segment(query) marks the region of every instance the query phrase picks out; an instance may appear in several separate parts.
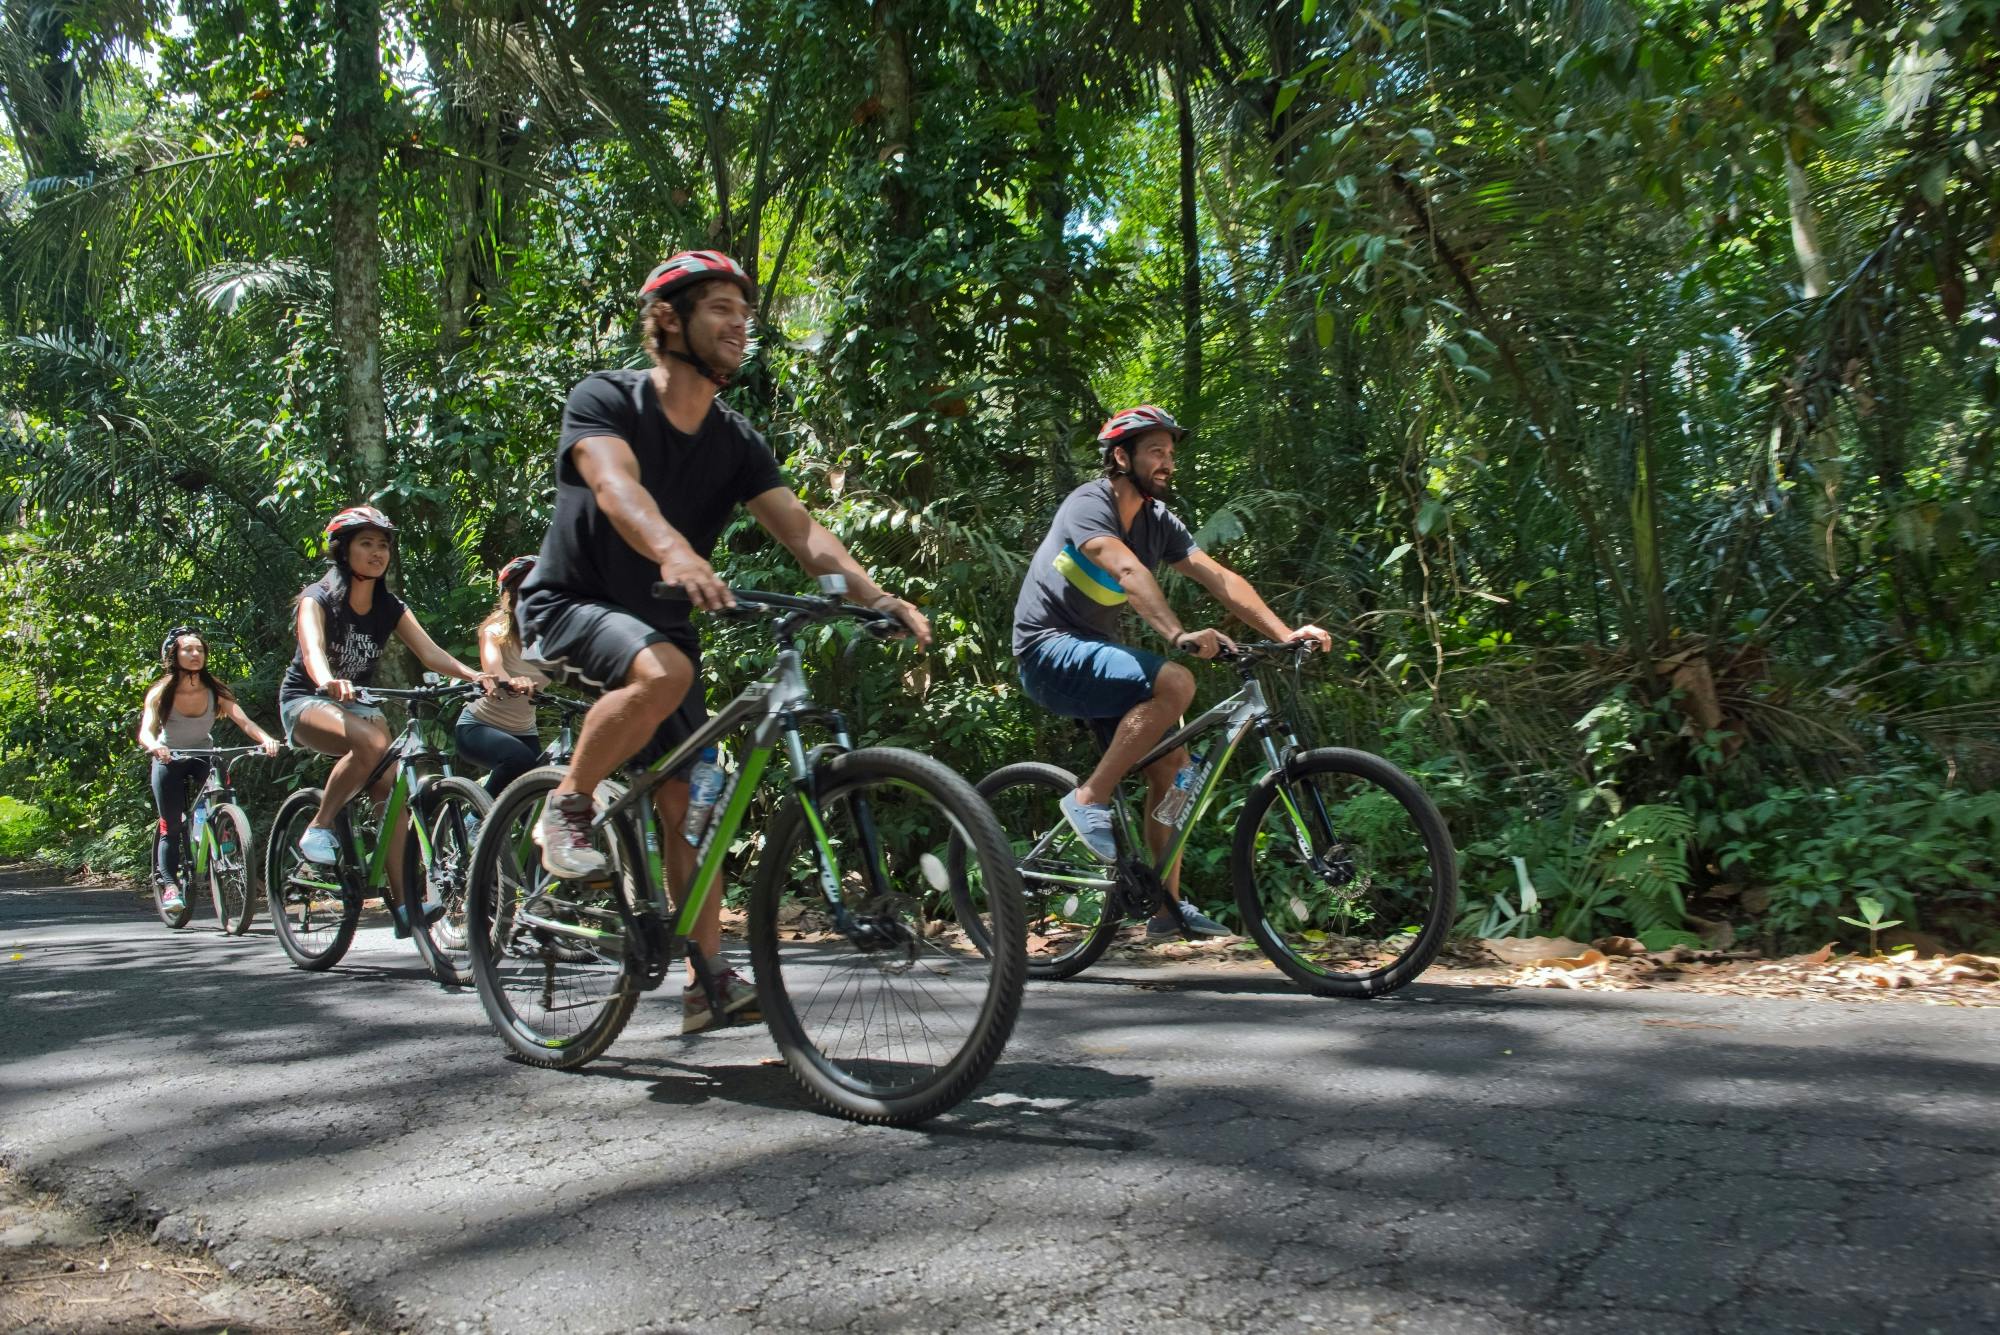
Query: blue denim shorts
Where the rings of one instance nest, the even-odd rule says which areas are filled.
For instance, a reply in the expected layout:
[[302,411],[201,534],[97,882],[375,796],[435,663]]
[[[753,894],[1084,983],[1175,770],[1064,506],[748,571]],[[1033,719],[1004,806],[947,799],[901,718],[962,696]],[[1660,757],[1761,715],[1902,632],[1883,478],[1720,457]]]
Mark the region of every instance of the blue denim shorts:
[[1167,660],[1162,656],[1137,647],[1057,633],[1048,635],[1032,644],[1017,660],[1023,689],[1032,701],[1055,714],[1084,720],[1101,746],[1108,745],[1119,721],[1133,708],[1153,697],[1155,680]]

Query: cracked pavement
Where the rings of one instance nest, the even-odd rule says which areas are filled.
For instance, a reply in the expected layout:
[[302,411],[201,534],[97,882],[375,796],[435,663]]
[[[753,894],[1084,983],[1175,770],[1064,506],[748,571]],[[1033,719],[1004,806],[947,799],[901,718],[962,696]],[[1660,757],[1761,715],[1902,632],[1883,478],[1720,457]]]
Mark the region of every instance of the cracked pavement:
[[916,1131],[858,1126],[811,1111],[759,1026],[681,1040],[671,992],[648,997],[609,1056],[579,1075],[535,1071],[505,1060],[474,995],[442,992],[385,928],[366,929],[341,968],[320,976],[292,970],[268,932],[221,938],[206,915],[172,935],[128,892],[66,888],[17,868],[0,876],[0,1154],[30,1180],[99,1211],[156,1220],[161,1238],[204,1245],[242,1275],[294,1274],[341,1295],[374,1324],[439,1332],[869,1330],[1564,1332],[1964,1332],[2000,1329],[1999,1011],[1425,986],[1371,1004],[1314,1000],[1271,978],[1107,969],[1031,989],[1020,1026],[995,1075],[962,1108]]

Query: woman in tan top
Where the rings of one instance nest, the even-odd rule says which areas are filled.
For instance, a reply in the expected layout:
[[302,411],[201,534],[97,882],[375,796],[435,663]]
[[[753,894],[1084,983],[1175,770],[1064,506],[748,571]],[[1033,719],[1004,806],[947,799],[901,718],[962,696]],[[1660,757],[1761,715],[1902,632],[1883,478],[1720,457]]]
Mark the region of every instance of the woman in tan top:
[[547,676],[523,659],[515,616],[516,592],[536,563],[535,556],[519,556],[498,573],[499,599],[478,630],[480,668],[501,678],[501,688],[469,703],[455,724],[455,742],[460,757],[491,770],[484,786],[496,797],[512,780],[535,766],[541,751],[533,693],[549,684]]

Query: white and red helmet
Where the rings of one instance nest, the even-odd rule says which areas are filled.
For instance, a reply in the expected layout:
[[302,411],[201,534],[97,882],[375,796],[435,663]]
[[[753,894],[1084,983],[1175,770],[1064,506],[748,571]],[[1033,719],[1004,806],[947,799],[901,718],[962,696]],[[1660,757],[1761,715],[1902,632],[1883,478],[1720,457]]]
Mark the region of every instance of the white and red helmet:
[[375,507],[363,505],[346,508],[335,514],[327,523],[324,530],[324,537],[330,541],[344,534],[350,534],[362,529],[375,528],[393,535],[397,530],[394,523],[385,513]]
[[1127,444],[1135,438],[1155,430],[1167,430],[1177,442],[1187,434],[1186,428],[1181,427],[1169,413],[1155,405],[1145,404],[1116,413],[1104,423],[1097,437],[1108,459],[1113,446]]
[[676,294],[693,286],[713,280],[732,281],[739,287],[747,300],[755,300],[754,282],[731,257],[714,250],[695,250],[677,253],[654,269],[639,290],[638,299],[642,309],[654,300],[671,300]]

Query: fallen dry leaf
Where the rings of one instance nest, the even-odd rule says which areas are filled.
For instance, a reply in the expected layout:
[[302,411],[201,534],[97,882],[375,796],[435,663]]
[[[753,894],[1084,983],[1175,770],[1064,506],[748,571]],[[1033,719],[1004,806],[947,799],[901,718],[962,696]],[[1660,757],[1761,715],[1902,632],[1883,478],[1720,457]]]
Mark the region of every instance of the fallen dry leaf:
[[1486,950],[1503,963],[1516,966],[1530,964],[1546,958],[1576,955],[1588,948],[1584,944],[1565,938],[1529,937],[1519,938],[1482,939],[1480,943]]
[[1620,957],[1637,957],[1648,953],[1646,947],[1636,939],[1620,936],[1612,936],[1598,939],[1592,943],[1593,947],[1609,956]]

